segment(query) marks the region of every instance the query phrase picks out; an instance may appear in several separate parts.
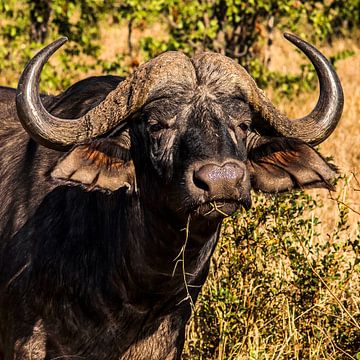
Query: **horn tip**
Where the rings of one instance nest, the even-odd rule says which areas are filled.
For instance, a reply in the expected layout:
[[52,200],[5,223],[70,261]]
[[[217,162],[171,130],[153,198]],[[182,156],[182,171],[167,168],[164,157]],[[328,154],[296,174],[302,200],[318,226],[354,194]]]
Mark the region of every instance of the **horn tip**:
[[299,37],[293,34],[288,32],[284,32],[283,35],[285,38],[286,39],[291,42],[293,42],[297,40],[302,40]]
[[58,42],[62,44],[63,44],[69,40],[68,37],[64,36],[62,36],[56,41]]

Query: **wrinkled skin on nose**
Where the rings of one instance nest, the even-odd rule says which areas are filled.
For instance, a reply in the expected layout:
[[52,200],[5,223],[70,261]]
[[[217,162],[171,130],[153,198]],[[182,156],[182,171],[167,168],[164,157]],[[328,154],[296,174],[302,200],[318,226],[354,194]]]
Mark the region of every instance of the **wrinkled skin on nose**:
[[244,177],[244,170],[242,166],[234,162],[227,162],[221,165],[213,163],[210,163],[203,165],[198,169],[194,171],[193,177],[193,181],[196,187],[204,191],[209,199],[224,198],[233,198],[235,199],[239,197],[239,191],[238,187]]

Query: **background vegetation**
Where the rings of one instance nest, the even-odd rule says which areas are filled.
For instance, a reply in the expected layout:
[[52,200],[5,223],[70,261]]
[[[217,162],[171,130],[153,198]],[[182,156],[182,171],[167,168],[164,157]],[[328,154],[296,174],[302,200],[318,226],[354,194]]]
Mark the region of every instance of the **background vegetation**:
[[180,50],[189,54],[205,50],[217,51],[234,58],[247,68],[274,101],[290,116],[302,116],[314,106],[317,94],[314,70],[303,57],[281,38],[280,31],[292,31],[317,44],[336,65],[344,86],[346,103],[342,122],[330,139],[321,146],[322,153],[333,156],[334,162],[341,167],[336,194],[321,190],[273,196],[254,195],[254,205],[251,211],[234,215],[225,221],[221,240],[213,260],[210,275],[196,306],[192,320],[188,327],[184,359],[360,359],[360,274],[359,253],[360,229],[360,179],[359,168],[360,152],[359,133],[360,95],[358,70],[360,66],[359,42],[360,0],[267,0],[146,0],[106,0],[0,0],[0,83],[14,87],[25,63],[43,43],[47,43],[61,35],[69,36],[70,41],[45,69],[42,80],[43,91],[55,92],[86,76],[103,73],[128,74],[141,62],[165,50]]

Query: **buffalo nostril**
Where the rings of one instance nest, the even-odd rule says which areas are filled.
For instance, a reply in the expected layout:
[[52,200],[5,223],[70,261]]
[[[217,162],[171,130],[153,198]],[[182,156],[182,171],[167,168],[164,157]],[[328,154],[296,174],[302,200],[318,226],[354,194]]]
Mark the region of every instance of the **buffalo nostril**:
[[194,172],[193,177],[193,183],[194,183],[196,187],[207,192],[211,189],[209,187],[208,185],[205,180],[204,180],[199,177],[197,172]]

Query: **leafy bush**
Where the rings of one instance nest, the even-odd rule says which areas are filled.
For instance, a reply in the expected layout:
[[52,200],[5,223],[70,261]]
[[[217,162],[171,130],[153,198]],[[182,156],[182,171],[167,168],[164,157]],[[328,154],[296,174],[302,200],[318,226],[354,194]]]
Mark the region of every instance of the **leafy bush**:
[[302,191],[278,196],[258,195],[255,199],[252,210],[234,215],[226,220],[223,227],[223,235],[213,260],[209,277],[196,306],[196,310],[188,330],[188,340],[184,359],[322,359],[355,357],[360,345],[360,320],[359,303],[360,285],[351,288],[359,280],[360,268],[358,256],[360,232],[352,239],[347,237],[346,207],[342,208],[338,225],[328,239],[322,239],[318,231],[320,221],[314,214],[313,210],[322,205]]

